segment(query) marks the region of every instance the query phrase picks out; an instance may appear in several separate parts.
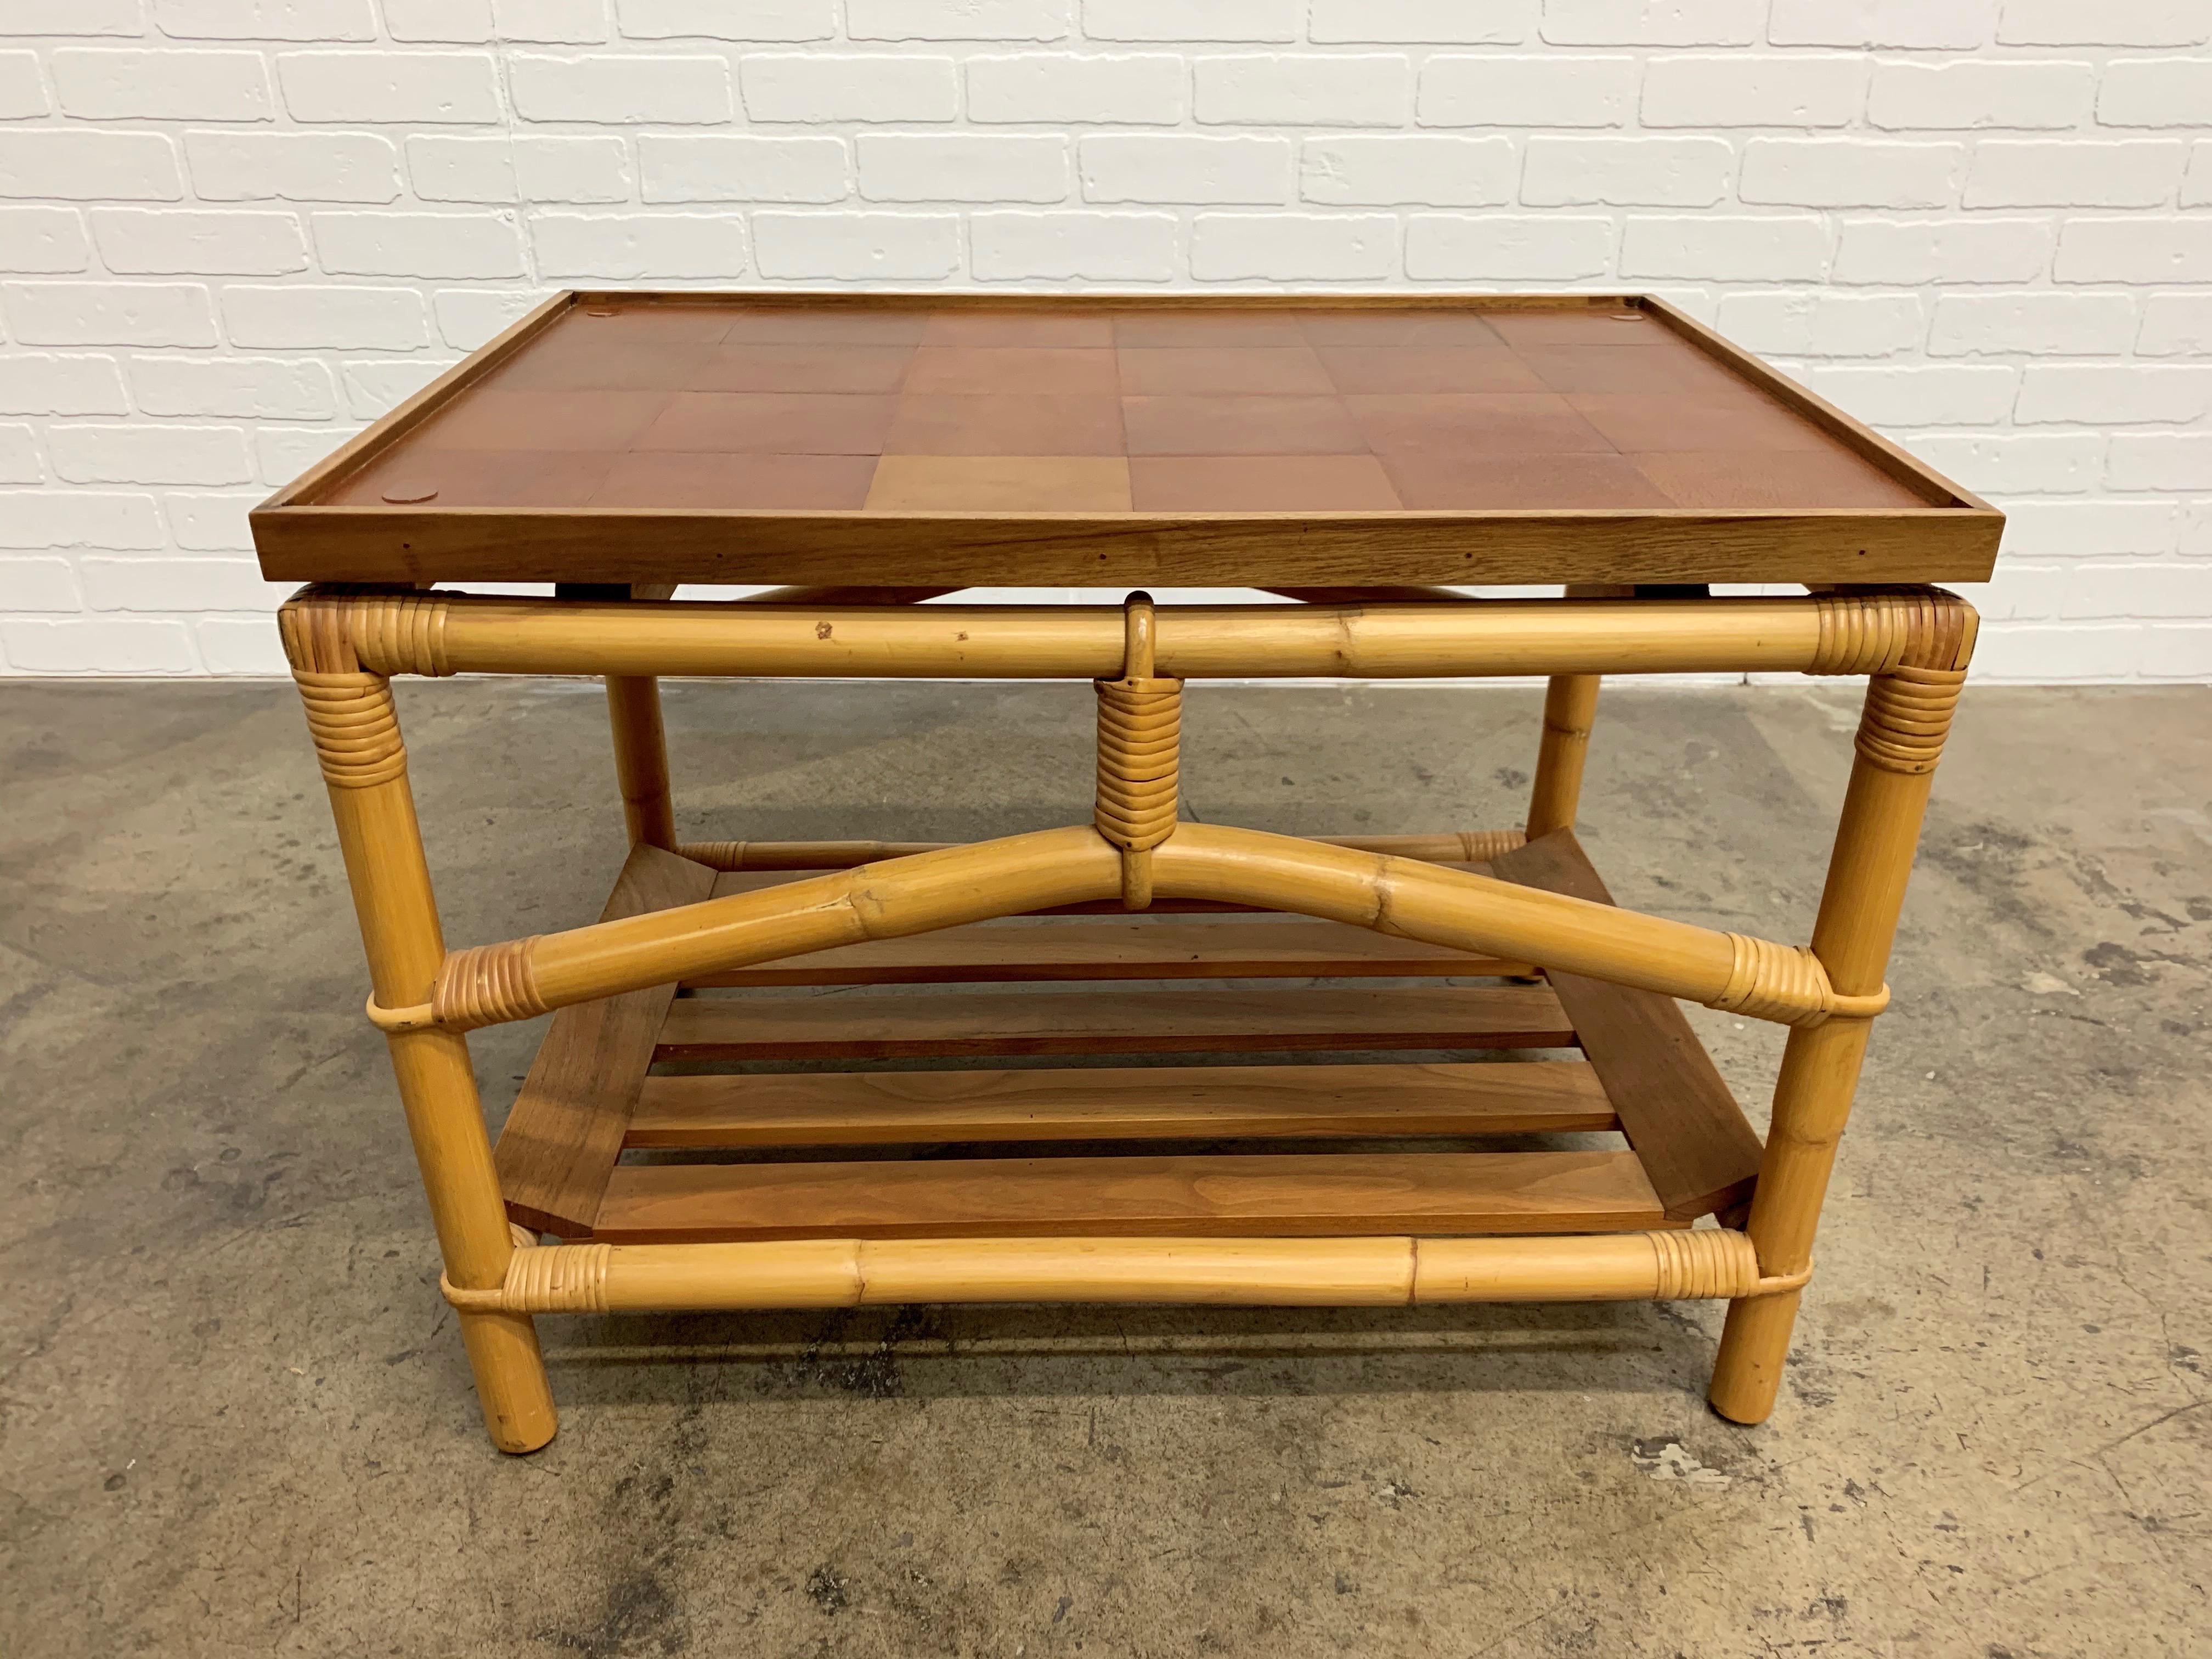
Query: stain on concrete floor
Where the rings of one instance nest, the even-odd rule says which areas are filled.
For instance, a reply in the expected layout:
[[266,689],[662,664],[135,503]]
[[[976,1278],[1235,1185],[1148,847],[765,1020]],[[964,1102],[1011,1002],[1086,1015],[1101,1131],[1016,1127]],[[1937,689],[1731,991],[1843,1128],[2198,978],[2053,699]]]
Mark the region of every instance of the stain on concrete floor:
[[[543,1322],[564,1427],[541,1455],[504,1460],[483,1439],[379,1043],[358,1012],[365,981],[319,787],[289,690],[271,685],[0,685],[0,1149],[8,1175],[0,1252],[0,1650],[16,1659],[126,1655],[1413,1656],[2177,1656],[2211,1650],[2212,1064],[2212,691],[1973,691],[1945,765],[1869,1073],[1842,1160],[1782,1407],[1761,1430],[1731,1428],[1702,1405],[1719,1309],[1705,1304],[1366,1310],[950,1308]],[[682,685],[667,696],[686,834],[971,838],[1081,818],[1088,799],[1090,696],[1082,687]],[[1808,933],[1855,714],[1846,687],[1607,691],[1584,809],[1587,840],[1624,903],[1784,939]],[[1204,819],[1317,833],[1512,823],[1534,746],[1538,694],[1523,690],[1204,690],[1188,710],[1189,807]],[[451,939],[466,943],[573,924],[597,912],[622,850],[600,704],[588,685],[410,683],[401,702]],[[1691,1011],[1740,1093],[1763,1101],[1776,1033]],[[540,1031],[533,1024],[474,1039],[489,1109],[503,1112]]]

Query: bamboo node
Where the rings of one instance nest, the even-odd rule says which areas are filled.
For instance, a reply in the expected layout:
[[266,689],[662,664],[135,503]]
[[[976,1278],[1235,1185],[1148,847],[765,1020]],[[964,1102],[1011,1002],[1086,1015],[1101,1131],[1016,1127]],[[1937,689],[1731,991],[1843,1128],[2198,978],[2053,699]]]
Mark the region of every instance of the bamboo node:
[[1912,775],[1932,773],[1940,759],[1966,677],[1965,670],[1902,666],[1871,678],[1855,744],[1857,753],[1872,765],[1896,773]]
[[1755,1249],[1747,1235],[1733,1229],[1656,1231],[1646,1234],[1656,1259],[1655,1299],[1732,1299],[1749,1293],[1759,1279]]
[[366,788],[403,777],[406,769],[405,752],[387,679],[378,674],[360,672],[332,672],[296,669],[295,674],[310,733],[326,782],[332,787]]
[[362,595],[343,601],[343,622],[355,651],[362,665],[386,676],[401,673],[440,677],[452,674],[446,650],[446,628],[450,605],[443,595],[415,593]]
[[1785,945],[1756,937],[1726,933],[1733,951],[1732,969],[1721,994],[1707,1005],[1716,1009],[1801,1027],[1817,1026],[1832,1015],[1869,1018],[1886,1009],[1890,996],[1887,986],[1870,994],[1853,995],[1836,993],[1823,965],[1809,949]]
[[449,1030],[461,1030],[532,1018],[549,1010],[536,984],[532,953],[538,935],[450,952],[439,968],[430,1005],[436,1024]]
[[1911,589],[1815,595],[1816,647],[1803,672],[1814,675],[1870,675],[1888,673],[1902,666],[1962,667],[1972,647],[1975,618],[1971,605],[1942,589]]

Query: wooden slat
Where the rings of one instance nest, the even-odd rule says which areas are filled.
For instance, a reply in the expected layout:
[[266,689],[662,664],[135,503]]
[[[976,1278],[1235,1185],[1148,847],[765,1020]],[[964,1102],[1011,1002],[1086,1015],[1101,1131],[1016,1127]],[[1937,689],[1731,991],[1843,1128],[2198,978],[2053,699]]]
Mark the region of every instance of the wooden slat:
[[802,997],[687,998],[670,1006],[657,1054],[659,1059],[866,1058],[1373,1048],[1450,1049],[1571,1047],[1574,1033],[1548,987],[1283,989],[1266,992],[1205,984],[1159,991],[993,992],[933,996],[890,993]]
[[769,1147],[1028,1140],[1499,1134],[1612,1130],[1618,1121],[1593,1068],[1581,1060],[1520,1063],[1262,1066],[647,1077],[624,1144],[651,1148]]
[[1647,1229],[1668,1224],[1642,1168],[1629,1152],[1183,1156],[622,1166],[613,1173],[594,1237],[617,1243],[781,1238],[1094,1235],[1336,1235],[1389,1233],[1582,1232]]
[[[569,1007],[556,1013],[502,1129],[494,1155],[509,1218],[536,1230],[569,1237],[588,1235],[676,988],[672,983]],[[633,849],[599,919],[607,921],[703,900],[711,890],[714,872],[654,847],[641,845]]]
[[1334,922],[1260,916],[1226,916],[1211,919],[1073,918],[979,923],[911,937],[871,941],[685,981],[687,986],[765,986],[1154,979],[1529,975],[1534,969]]
[[[1553,971],[1547,975],[1617,1112],[1624,1132],[1642,1160],[1670,1218],[1683,1223],[1747,1201],[1758,1175],[1762,1145],[1675,1001],[1662,995]],[[1495,860],[1498,876],[1600,903],[1613,902],[1571,830],[1560,830]]]

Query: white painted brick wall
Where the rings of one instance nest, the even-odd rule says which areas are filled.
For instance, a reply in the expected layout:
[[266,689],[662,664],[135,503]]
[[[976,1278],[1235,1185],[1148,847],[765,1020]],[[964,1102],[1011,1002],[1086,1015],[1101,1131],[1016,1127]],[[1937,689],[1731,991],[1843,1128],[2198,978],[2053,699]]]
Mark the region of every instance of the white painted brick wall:
[[2005,567],[1984,592],[1984,675],[2029,680],[2212,679],[2212,6],[2204,0],[0,0],[0,673],[273,672],[272,586],[251,565],[246,508],[562,283],[1068,287],[1658,288],[2014,513]]

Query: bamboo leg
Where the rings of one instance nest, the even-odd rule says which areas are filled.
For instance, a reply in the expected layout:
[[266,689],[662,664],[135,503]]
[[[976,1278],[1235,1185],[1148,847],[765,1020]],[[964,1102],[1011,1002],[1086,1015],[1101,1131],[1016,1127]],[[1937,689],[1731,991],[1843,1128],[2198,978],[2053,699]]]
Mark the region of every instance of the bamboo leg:
[[[1871,991],[1881,985],[1938,757],[1964,670],[1905,668],[1873,678],[1811,947],[1839,994]],[[1778,1079],[1771,1128],[1747,1228],[1764,1275],[1784,1278],[1809,1270],[1818,1218],[1869,1037],[1869,1018],[1838,1015],[1817,1026],[1792,1030]],[[1761,1423],[1773,1408],[1802,1293],[1794,1290],[1731,1302],[1708,1398],[1719,1413],[1741,1424]]]
[[[1558,829],[1571,828],[1576,819],[1589,736],[1593,726],[1602,677],[1592,673],[1551,676],[1547,687],[1542,732],[1532,792],[1527,835],[1531,841]],[[1633,593],[1633,589],[1605,586],[1570,585],[1565,596],[1571,599],[1623,597]]]
[[627,833],[632,846],[642,842],[673,851],[676,844],[669,773],[657,678],[647,677],[608,676],[605,681]]
[[[359,670],[349,651],[308,607],[293,607],[283,617],[286,640],[324,770],[376,1000],[427,996],[445,951],[387,680]],[[502,1284],[513,1248],[465,1037],[458,1032],[425,1030],[387,1034],[389,1050],[450,1284],[483,1290]],[[534,1450],[552,1439],[557,1422],[532,1319],[514,1313],[462,1311],[459,1318],[488,1429],[495,1445],[509,1453]]]

